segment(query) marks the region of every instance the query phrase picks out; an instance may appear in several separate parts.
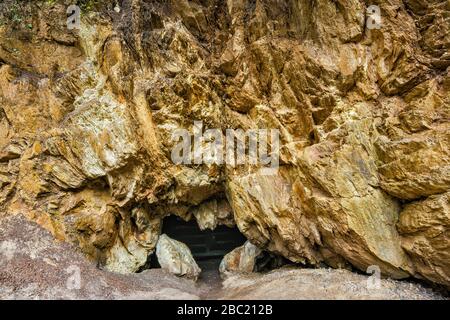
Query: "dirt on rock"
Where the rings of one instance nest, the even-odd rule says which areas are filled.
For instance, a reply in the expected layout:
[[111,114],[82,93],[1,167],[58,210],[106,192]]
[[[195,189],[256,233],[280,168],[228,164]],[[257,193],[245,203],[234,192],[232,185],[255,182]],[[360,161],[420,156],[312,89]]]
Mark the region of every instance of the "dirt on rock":
[[100,269],[94,264],[90,262],[72,245],[54,240],[52,235],[37,225],[26,220],[21,215],[2,220],[0,227],[0,299],[199,299],[202,291],[196,287],[194,282],[173,276],[161,269],[152,269],[139,273],[126,275],[108,272]]

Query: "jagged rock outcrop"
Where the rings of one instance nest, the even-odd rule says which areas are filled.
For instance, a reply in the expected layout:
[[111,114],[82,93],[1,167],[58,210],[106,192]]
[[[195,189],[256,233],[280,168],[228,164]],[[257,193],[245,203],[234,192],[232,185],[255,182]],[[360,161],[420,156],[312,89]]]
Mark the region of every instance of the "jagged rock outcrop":
[[201,230],[205,230],[208,229],[213,230],[219,225],[225,225],[229,227],[233,227],[235,225],[232,208],[230,206],[227,200],[222,199],[218,200],[214,199],[213,200],[207,201],[196,207],[191,211],[196,220]]
[[241,273],[250,273],[256,271],[256,262],[257,258],[263,251],[257,247],[247,240],[246,243],[240,247],[236,248],[224,256],[220,264],[219,271],[221,275],[225,276],[229,273],[233,273],[237,272]]
[[[51,231],[55,237],[76,243],[88,256],[113,271],[136,272],[155,249],[164,216],[177,215],[185,219],[196,219],[202,229],[235,224],[254,245],[296,262],[316,266],[355,267],[363,271],[377,264],[384,275],[396,278],[413,276],[449,286],[447,197],[450,186],[450,73],[449,2],[409,0],[373,1],[380,9],[382,21],[380,29],[367,28],[367,2],[358,0],[321,1],[294,0],[118,1],[119,10],[114,10],[115,3],[107,1],[80,1],[83,10],[80,30],[67,30],[65,13],[69,1],[35,1],[18,4],[16,0],[4,0],[0,7],[0,216],[22,214]],[[194,121],[202,121],[205,129],[277,129],[280,134],[280,167],[272,177],[262,174],[258,166],[247,164],[235,167],[224,164],[175,164],[170,157],[176,143],[171,136],[176,129],[194,130]]]
[[444,194],[432,196],[423,201],[417,201],[407,205],[401,213],[397,228],[402,236],[402,246],[411,257],[418,274],[422,277],[444,285],[449,283],[450,277],[450,192]]

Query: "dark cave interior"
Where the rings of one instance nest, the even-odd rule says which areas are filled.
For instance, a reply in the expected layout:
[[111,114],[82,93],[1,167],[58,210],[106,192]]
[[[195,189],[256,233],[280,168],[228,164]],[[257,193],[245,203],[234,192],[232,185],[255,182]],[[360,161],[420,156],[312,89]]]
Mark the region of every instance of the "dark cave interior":
[[[217,227],[213,230],[201,230],[198,225],[196,220],[192,219],[188,222],[176,216],[169,216],[164,219],[162,233],[167,235],[171,238],[185,243],[190,249],[194,258],[199,266],[203,270],[218,270],[220,262],[225,255],[234,249],[244,244],[246,240],[237,227],[231,228],[222,225]],[[155,254],[151,261],[151,267],[155,268],[159,267]]]

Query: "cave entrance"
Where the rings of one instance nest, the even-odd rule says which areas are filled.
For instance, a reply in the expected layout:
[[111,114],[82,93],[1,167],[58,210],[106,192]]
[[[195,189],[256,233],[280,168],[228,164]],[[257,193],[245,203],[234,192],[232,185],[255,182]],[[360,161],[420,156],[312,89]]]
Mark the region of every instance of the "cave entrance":
[[213,230],[201,230],[198,225],[196,220],[192,219],[188,222],[176,216],[170,216],[164,219],[162,233],[166,234],[173,239],[183,242],[189,247],[195,260],[202,270],[218,270],[222,258],[229,252],[245,243],[246,239],[240,232],[237,227],[232,228],[222,225],[218,226]]

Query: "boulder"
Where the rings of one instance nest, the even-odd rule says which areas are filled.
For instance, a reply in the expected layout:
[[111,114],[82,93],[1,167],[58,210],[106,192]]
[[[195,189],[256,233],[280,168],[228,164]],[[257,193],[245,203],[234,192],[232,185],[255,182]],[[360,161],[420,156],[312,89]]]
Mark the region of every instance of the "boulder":
[[262,250],[255,246],[250,241],[246,241],[246,243],[240,247],[236,248],[224,256],[220,264],[219,271],[222,275],[236,272],[249,273],[254,272],[256,267],[256,260],[258,256],[262,253]]
[[176,240],[172,239],[165,234],[162,234],[159,238],[156,248],[156,254],[158,261],[162,268],[178,276],[185,277],[195,280],[199,277],[201,270],[194,259],[189,248],[183,243]]
[[414,202],[407,205],[400,214],[400,218],[397,225],[401,238],[401,244],[413,261],[416,273],[418,277],[450,287],[450,192],[432,196],[424,200]]

